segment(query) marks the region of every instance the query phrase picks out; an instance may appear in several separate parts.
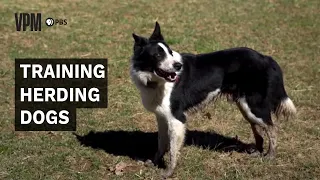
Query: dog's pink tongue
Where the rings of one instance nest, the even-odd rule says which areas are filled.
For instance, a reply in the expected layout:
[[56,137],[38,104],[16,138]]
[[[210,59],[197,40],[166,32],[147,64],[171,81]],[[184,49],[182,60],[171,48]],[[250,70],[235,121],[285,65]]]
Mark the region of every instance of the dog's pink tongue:
[[177,76],[175,80],[175,82],[178,82],[179,80],[179,76]]

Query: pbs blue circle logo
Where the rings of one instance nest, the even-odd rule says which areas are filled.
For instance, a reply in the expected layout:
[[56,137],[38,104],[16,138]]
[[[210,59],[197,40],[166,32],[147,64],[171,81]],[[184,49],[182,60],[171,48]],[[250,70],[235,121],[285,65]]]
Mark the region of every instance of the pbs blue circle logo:
[[52,18],[47,18],[45,22],[48,27],[49,25],[49,27],[54,25],[54,19]]

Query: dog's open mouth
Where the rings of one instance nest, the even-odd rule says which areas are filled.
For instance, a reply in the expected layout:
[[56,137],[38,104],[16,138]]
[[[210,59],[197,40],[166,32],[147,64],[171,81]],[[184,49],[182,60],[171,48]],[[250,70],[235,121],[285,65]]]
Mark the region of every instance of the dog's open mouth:
[[167,72],[159,68],[158,67],[155,71],[156,74],[161,77],[170,82],[172,82],[176,81],[177,77],[177,74],[174,72]]

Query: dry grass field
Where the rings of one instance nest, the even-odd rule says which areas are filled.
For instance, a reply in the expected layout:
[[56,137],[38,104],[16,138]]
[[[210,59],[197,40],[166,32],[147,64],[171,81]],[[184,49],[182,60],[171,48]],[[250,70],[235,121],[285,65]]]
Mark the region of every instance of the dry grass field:
[[[1,0],[0,5],[0,55],[0,179],[55,179],[159,179],[161,168],[144,166],[142,161],[152,157],[156,150],[157,138],[155,117],[143,109],[137,90],[129,78],[129,59],[132,54],[133,40],[131,36],[132,32],[146,36],[150,35],[157,20],[161,25],[163,34],[171,48],[179,52],[203,53],[238,46],[246,46],[274,57],[283,69],[286,90],[296,105],[298,112],[296,118],[286,121],[282,119],[276,120],[278,131],[278,157],[272,161],[252,156],[242,151],[240,147],[248,145],[254,141],[249,124],[245,121],[236,106],[221,100],[191,117],[187,123],[188,131],[187,139],[177,166],[173,179],[320,179],[320,15],[320,1],[316,0],[219,0],[215,1],[203,0],[173,0],[155,1],[139,0],[128,1],[122,0],[92,1],[69,0],[56,2],[35,0],[26,1],[18,0]],[[77,132],[14,132],[14,62],[15,58],[109,58],[109,107],[105,109],[77,109]],[[41,32],[16,32],[14,12],[41,12],[43,19],[47,17],[67,18],[68,22],[66,26],[47,27],[43,22]]]

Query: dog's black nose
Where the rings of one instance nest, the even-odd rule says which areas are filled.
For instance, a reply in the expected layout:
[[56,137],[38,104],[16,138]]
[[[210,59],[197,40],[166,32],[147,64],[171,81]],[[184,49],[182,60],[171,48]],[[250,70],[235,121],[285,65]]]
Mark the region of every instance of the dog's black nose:
[[182,68],[182,64],[178,62],[177,62],[173,64],[173,67],[178,71]]

